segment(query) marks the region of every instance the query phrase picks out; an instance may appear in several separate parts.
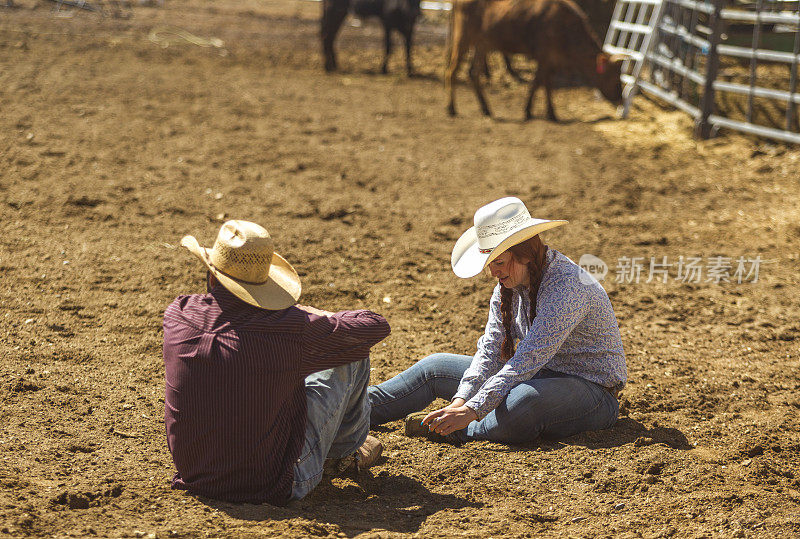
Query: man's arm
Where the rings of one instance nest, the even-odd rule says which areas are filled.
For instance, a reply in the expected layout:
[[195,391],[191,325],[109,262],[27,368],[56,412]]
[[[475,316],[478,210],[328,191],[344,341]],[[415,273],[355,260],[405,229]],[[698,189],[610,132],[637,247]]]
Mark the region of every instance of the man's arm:
[[320,316],[330,316],[334,314],[333,312],[327,311],[310,306],[302,305],[298,304],[294,306],[298,307],[297,308],[306,312]]
[[303,339],[304,345],[300,371],[303,376],[322,370],[365,359],[369,354],[369,349],[390,334],[389,323],[381,316],[368,310],[346,311],[332,313],[311,307],[297,306],[307,313],[307,324]]

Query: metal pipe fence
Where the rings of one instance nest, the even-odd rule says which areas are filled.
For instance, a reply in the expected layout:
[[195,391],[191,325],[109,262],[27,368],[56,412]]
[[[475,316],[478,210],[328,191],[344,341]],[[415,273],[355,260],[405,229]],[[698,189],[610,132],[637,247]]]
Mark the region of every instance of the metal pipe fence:
[[800,126],[798,120],[798,64],[800,48],[800,0],[758,0],[751,2],[736,0],[618,0],[604,46],[606,52],[628,54],[631,59],[623,76],[625,85],[623,116],[628,114],[633,97],[638,90],[648,93],[689,114],[695,119],[697,136],[707,138],[723,128],[794,143],[800,143]]

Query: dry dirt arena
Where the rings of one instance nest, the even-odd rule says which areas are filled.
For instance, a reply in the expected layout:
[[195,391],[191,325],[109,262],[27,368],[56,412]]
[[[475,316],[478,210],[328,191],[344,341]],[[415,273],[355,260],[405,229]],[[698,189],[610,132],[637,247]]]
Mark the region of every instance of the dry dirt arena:
[[[442,81],[446,20],[429,16],[419,26],[415,79],[405,77],[399,50],[388,76],[379,75],[382,35],[376,23],[345,27],[339,42],[341,73],[323,74],[317,37],[319,4],[289,0],[168,1],[165,6],[136,6],[117,17],[66,11],[55,17],[49,1],[19,0],[14,9],[0,8],[0,318],[3,324],[0,345],[0,536],[196,537],[201,536],[787,537],[800,535],[800,397],[798,257],[800,250],[800,150],[730,134],[703,143],[693,140],[688,117],[638,97],[629,120],[616,120],[612,107],[581,87],[558,90],[555,103],[563,123],[545,122],[541,100],[534,121],[521,123],[524,88],[496,70],[488,95],[497,119],[483,119],[467,86],[458,88],[460,117],[446,117]],[[537,216],[568,219],[570,224],[546,234],[545,241],[575,260],[590,252],[610,265],[605,285],[617,312],[630,371],[618,424],[611,430],[518,447],[479,442],[456,448],[404,437],[400,421],[374,433],[385,442],[385,458],[366,477],[324,483],[308,498],[287,508],[222,503],[171,490],[172,463],[164,441],[161,312],[176,295],[202,291],[203,267],[177,243],[188,232],[211,244],[223,219],[244,218],[264,224],[276,236],[278,249],[302,272],[304,302],[328,309],[369,308],[386,315],[394,331],[373,353],[373,382],[382,381],[436,350],[471,354],[486,319],[491,280],[460,280],[450,272],[449,251],[479,205],[504,195],[521,196]],[[682,282],[676,274],[680,256],[700,258],[701,282]],[[731,258],[730,282],[707,281],[712,259]],[[650,256],[672,264],[665,283],[649,277]],[[734,276],[738,258],[763,260],[757,274]],[[645,264],[638,282],[622,270],[625,260],[639,257]],[[206,39],[192,42],[158,28],[168,25]]]

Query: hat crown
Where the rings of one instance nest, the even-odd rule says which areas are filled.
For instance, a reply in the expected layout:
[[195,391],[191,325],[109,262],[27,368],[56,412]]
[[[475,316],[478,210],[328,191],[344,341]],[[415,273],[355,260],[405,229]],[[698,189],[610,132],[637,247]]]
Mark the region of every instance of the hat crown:
[[267,230],[257,224],[245,221],[234,220],[223,223],[212,250],[209,253],[209,260],[212,265],[221,272],[233,278],[247,283],[260,284],[268,281],[274,250],[274,243]]
[[490,203],[478,209],[475,214],[474,219],[475,230],[478,240],[478,246],[481,251],[493,249],[512,231],[523,226],[531,221],[531,215],[522,201],[515,197],[506,197]]

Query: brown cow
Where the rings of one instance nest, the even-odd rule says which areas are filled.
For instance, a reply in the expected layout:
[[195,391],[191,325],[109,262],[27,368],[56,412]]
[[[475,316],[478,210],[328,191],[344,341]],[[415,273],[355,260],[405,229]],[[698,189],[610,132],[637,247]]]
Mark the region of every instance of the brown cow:
[[499,51],[505,54],[524,54],[537,62],[537,73],[530,84],[525,110],[525,120],[531,119],[534,94],[541,85],[545,87],[547,106],[547,119],[557,121],[553,108],[551,94],[554,77],[560,73],[576,71],[587,77],[610,102],[620,104],[622,97],[621,74],[622,57],[612,57],[602,51],[599,40],[589,26],[587,17],[572,0],[454,0],[451,22],[451,50],[444,83],[449,96],[448,111],[451,116],[456,114],[454,99],[454,79],[459,66],[470,46],[475,49],[470,78],[483,113],[488,116],[492,115],[481,86],[479,69],[473,67],[484,65],[486,54],[491,51]]

